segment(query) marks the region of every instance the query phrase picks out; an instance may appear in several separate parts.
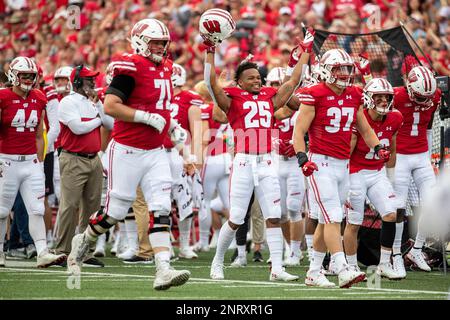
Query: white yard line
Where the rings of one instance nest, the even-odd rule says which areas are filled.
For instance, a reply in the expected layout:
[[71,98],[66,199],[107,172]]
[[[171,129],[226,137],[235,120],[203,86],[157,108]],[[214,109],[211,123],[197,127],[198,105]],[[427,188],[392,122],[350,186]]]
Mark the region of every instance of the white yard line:
[[[264,285],[274,287],[296,287],[291,289],[283,289],[293,291],[298,290],[304,291],[302,287],[306,287],[306,285],[298,282],[280,282],[258,281],[234,280],[214,280],[203,278],[190,278],[191,281],[205,282],[221,284],[225,286],[232,284],[257,285],[261,286]],[[449,295],[449,291],[410,290],[406,289],[378,288],[351,287],[351,290],[381,291],[387,292],[408,293],[426,294],[443,295]],[[136,275],[112,273],[94,272],[82,272],[82,278],[84,275],[93,276],[115,277],[138,278],[152,279],[155,277],[151,275]],[[7,272],[12,271],[31,274],[35,273],[60,274],[68,275],[66,271],[38,270],[28,269],[10,268],[6,267],[4,268],[0,268],[0,272]]]

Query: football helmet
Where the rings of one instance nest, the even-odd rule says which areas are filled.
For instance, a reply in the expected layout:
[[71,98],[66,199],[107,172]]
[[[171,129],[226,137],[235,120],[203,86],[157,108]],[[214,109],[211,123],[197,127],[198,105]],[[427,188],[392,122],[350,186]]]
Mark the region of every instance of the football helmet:
[[173,65],[172,78],[171,76],[173,87],[179,87],[183,86],[186,82],[186,71],[181,65],[177,64],[174,63]]
[[[133,27],[131,31],[131,46],[136,54],[143,56],[157,63],[159,63],[166,57],[169,45],[170,45],[170,36],[169,31],[165,24],[160,21],[156,19],[142,19],[136,23]],[[160,41],[165,41],[164,49],[162,54],[152,52],[150,48],[150,41]]]
[[236,27],[236,24],[230,13],[224,10],[220,9],[209,9],[202,14],[199,21],[199,27],[200,35],[206,40],[214,44],[220,43],[225,39],[229,37],[234,31]]
[[320,60],[318,72],[320,76],[326,83],[333,84],[341,88],[345,88],[351,85],[353,79],[354,71],[354,62],[351,56],[345,51],[341,49],[331,49],[324,53],[324,54]]
[[[37,65],[34,60],[30,59],[31,58],[25,57],[20,56],[15,58],[14,58],[10,64],[7,74],[8,79],[13,86],[18,86],[26,92],[28,92],[33,89],[33,88],[37,82],[38,74],[38,69]],[[34,79],[23,80],[18,76],[21,74],[34,74]]]
[[[381,115],[385,115],[389,112],[391,108],[393,103],[394,91],[392,85],[386,80],[382,78],[374,78],[366,84],[363,90],[363,99],[364,107],[371,109],[375,109],[377,113]],[[379,94],[383,94],[388,95],[388,100],[386,105],[382,106],[376,104],[374,100],[374,96]]]
[[266,80],[266,84],[267,86],[271,86],[272,84],[277,82],[281,85],[284,79],[286,73],[286,69],[281,67],[276,67],[272,69],[271,69],[267,76]]
[[[71,91],[72,89],[72,84],[70,80],[71,73],[73,68],[69,66],[63,66],[65,67],[61,67],[55,71],[53,79],[53,84],[57,92],[60,94],[66,93]],[[58,86],[55,80],[60,78],[67,79],[68,81],[66,85],[62,86]]]
[[437,83],[435,78],[432,72],[428,68],[421,66],[416,67],[412,68],[408,75],[406,83],[407,90],[410,100],[418,104],[427,108],[431,107],[433,103],[433,98],[437,88]]
[[110,62],[112,63],[109,63],[106,69],[105,74],[105,79],[106,85],[110,85],[113,79],[114,75],[114,67],[115,63],[114,62]]

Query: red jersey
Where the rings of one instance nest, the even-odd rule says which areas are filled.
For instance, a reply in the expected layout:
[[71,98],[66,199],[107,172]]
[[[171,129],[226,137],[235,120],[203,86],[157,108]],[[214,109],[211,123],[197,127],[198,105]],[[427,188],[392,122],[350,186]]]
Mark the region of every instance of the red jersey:
[[98,95],[100,101],[104,104],[105,97],[106,91],[108,87],[109,86],[104,86],[106,87],[100,87],[95,89]]
[[302,99],[303,104],[315,106],[315,116],[311,124],[308,132],[309,136],[309,150],[313,153],[326,155],[340,159],[349,159],[352,130],[356,121],[357,112],[362,102],[362,89],[355,86],[348,86],[340,96],[333,91],[324,83],[320,83],[304,89]]
[[45,95],[38,89],[33,89],[25,99],[14,93],[11,88],[0,89],[0,107],[1,111],[0,134],[0,153],[9,154],[28,155],[37,153],[36,138],[37,128],[41,120],[42,112],[45,109],[47,102]]
[[157,113],[164,117],[166,121],[166,125],[161,135],[157,130],[150,126],[141,123],[127,122],[116,119],[112,133],[112,137],[119,143],[129,146],[147,150],[157,148],[162,146],[170,124],[170,103],[172,95],[172,84],[171,80],[172,70],[172,61],[166,59],[159,65],[146,58],[136,54],[123,54],[120,60],[115,61],[114,72],[114,77],[121,74],[133,77],[135,81],[135,86],[131,94],[124,103],[128,106],[135,109],[153,113]]
[[214,104],[210,102],[210,104],[202,106],[202,120],[208,121],[210,138],[208,143],[207,152],[207,156],[213,156],[222,154],[227,152],[228,147],[227,143],[227,139],[232,138],[232,131],[229,124],[222,124],[213,120],[213,112]]
[[224,89],[226,93],[231,99],[230,109],[227,115],[230,124],[234,131],[235,147],[236,153],[257,154],[263,154],[271,152],[271,130],[273,126],[273,116],[274,108],[272,98],[277,92],[276,88],[268,87],[262,87],[259,94],[253,94],[237,87],[230,87]]
[[428,145],[426,132],[429,124],[440,102],[441,92],[438,88],[433,101],[433,106],[426,110],[421,106],[410,100],[407,91],[406,87],[396,87],[394,90],[394,107],[402,113],[403,117],[403,125],[400,129],[397,138],[397,153],[402,154],[414,154],[426,152],[428,151]]
[[[274,137],[284,141],[287,145],[288,144],[293,140],[294,126],[298,116],[299,112],[300,111],[296,111],[291,117],[281,120],[275,120],[275,128],[278,129],[278,137]],[[279,149],[274,149],[276,150],[278,154],[280,154]]]
[[[384,161],[376,156],[373,149],[368,147],[364,140],[358,131],[354,128],[354,133],[357,137],[357,141],[350,160],[350,173],[355,173],[365,169],[368,170],[378,170],[382,169],[384,165]],[[395,110],[386,114],[383,121],[374,121],[370,116],[365,108],[364,113],[369,124],[373,129],[379,139],[381,144],[387,147],[391,145],[392,137],[395,135],[402,125],[403,121],[403,116],[399,111]]]
[[[196,92],[189,90],[184,90],[174,96],[170,105],[171,112],[170,114],[171,118],[176,120],[180,124],[182,128],[189,132],[188,139],[185,143],[190,144],[192,133],[190,132],[189,115],[189,109],[193,106],[200,107],[203,103],[202,99]],[[173,144],[170,139],[170,137],[166,135],[164,139],[164,148],[172,148]]]

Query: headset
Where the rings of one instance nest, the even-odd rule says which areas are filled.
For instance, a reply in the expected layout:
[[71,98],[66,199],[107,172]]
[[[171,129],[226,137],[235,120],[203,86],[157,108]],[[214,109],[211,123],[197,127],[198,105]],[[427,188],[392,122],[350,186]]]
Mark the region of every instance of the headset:
[[75,75],[73,80],[73,84],[74,88],[78,89],[82,87],[83,83],[82,78],[79,77],[82,69],[83,69],[84,65],[82,64],[76,67]]

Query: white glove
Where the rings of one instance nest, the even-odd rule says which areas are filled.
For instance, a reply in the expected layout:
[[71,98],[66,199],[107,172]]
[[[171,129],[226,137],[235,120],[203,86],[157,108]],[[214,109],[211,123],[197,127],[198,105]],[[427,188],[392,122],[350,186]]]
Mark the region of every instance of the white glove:
[[161,134],[166,124],[166,121],[163,116],[160,115],[156,113],[151,113],[140,110],[136,110],[134,118],[134,122],[139,122],[151,126],[156,129]]
[[186,142],[187,138],[187,132],[173,119],[171,119],[169,131],[169,133],[171,140],[174,145],[180,144],[184,144]]

